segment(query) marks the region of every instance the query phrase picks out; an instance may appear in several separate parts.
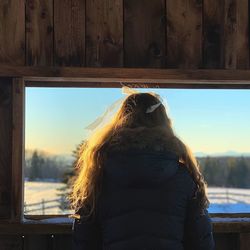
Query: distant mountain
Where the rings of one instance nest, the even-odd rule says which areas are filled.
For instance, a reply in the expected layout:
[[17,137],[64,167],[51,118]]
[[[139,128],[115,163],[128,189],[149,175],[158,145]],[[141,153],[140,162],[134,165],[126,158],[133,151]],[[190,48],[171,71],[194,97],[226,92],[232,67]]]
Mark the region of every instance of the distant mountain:
[[205,157],[210,155],[202,152],[196,152],[193,154],[197,157]]
[[250,157],[250,152],[239,152],[231,150],[224,152],[211,153],[197,152],[194,153],[196,157],[204,157],[208,156],[215,157],[220,157],[227,156],[238,157],[242,156],[246,157]]

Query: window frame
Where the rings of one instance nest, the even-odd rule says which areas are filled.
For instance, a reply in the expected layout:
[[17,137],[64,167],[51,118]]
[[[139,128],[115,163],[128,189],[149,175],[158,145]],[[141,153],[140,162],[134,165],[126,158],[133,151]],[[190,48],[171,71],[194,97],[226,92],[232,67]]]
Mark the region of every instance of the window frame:
[[[134,88],[143,87],[168,88],[193,89],[250,89],[250,71],[246,70],[187,70],[165,69],[119,68],[58,68],[24,67],[4,67],[0,69],[0,77],[11,77],[13,84],[13,131],[12,140],[13,144],[12,155],[12,202],[11,207],[12,221],[17,221],[22,222],[25,220],[41,220],[49,218],[61,217],[65,218],[69,215],[24,215],[23,211],[24,169],[24,152],[25,148],[24,141],[25,133],[24,129],[25,99],[25,87],[66,87],[64,88],[76,87],[87,88],[85,87],[102,88],[119,88],[123,85],[129,86]],[[230,218],[228,222],[242,222],[245,220],[250,225],[250,210],[249,213],[210,213],[211,218]]]

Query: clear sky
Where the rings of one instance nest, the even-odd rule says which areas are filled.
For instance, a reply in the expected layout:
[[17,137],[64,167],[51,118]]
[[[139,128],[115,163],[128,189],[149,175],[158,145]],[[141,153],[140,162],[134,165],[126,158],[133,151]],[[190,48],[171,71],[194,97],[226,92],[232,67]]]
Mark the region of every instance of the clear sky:
[[[172,118],[175,131],[180,138],[189,145],[194,152],[202,152],[206,154],[234,151],[242,153],[250,153],[250,90],[215,90],[161,89],[142,89],[143,92],[153,91],[160,94],[167,102],[169,116]],[[72,150],[86,137],[87,132],[84,128],[98,116],[103,114],[107,107],[119,98],[126,97],[121,93],[121,89],[67,88],[26,88],[25,132],[25,141],[26,149],[39,149],[54,154],[71,154]]]

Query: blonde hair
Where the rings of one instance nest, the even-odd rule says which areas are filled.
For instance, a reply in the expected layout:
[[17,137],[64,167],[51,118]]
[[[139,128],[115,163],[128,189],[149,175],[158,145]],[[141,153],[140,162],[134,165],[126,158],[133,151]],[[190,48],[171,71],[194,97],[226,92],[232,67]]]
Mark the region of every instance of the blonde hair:
[[206,208],[209,204],[206,192],[206,185],[197,162],[190,149],[176,136],[175,136],[172,128],[171,121],[167,115],[164,105],[161,105],[152,112],[146,114],[146,110],[151,106],[160,102],[159,98],[155,95],[151,93],[136,93],[128,96],[123,102],[121,107],[109,123],[97,131],[81,146],[76,164],[77,175],[74,181],[70,198],[72,207],[76,212],[82,216],[89,216],[95,212],[97,206],[98,198],[101,192],[102,174],[103,166],[113,137],[119,134],[123,129],[127,128],[131,129],[141,127],[152,128],[159,127],[165,130],[167,135],[172,138],[171,145],[188,169],[193,179],[197,186],[197,191],[199,202],[201,208]]

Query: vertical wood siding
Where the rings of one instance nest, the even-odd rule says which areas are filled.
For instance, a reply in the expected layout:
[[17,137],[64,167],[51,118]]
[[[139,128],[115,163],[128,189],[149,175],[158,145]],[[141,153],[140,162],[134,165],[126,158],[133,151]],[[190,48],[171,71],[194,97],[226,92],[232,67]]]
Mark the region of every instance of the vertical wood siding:
[[[17,235],[0,235],[0,249],[3,250],[24,250],[23,247],[23,238],[21,236]],[[46,250],[48,249],[43,249]]]
[[224,67],[227,69],[236,69],[234,68],[244,69],[248,68],[249,60],[249,55],[248,32],[248,1],[246,0],[236,1],[238,0],[225,0],[224,25],[225,25],[224,30],[224,42],[225,40],[224,46],[225,62]]
[[215,234],[215,236],[216,250],[242,250],[239,244],[239,234],[233,233],[218,233],[220,234]]
[[223,35],[224,12],[224,8],[223,1],[204,0],[203,5],[204,3],[203,10],[203,68],[223,68],[224,64]]
[[85,0],[54,0],[54,38],[55,66],[85,66]]
[[67,235],[59,234],[60,235],[55,235],[54,240],[54,248],[60,250],[70,250],[72,245],[71,235]]
[[23,174],[22,161],[24,154],[24,139],[23,141],[24,131],[24,83],[23,79],[13,79],[12,86],[12,127],[11,125],[12,133],[12,151],[11,149],[12,154],[11,169],[9,166],[9,170],[11,173],[11,219],[13,223],[15,221],[18,222],[21,220],[23,212],[23,190],[17,183],[23,183]]
[[240,240],[240,250],[249,250],[250,246],[250,233],[241,233],[239,238]]
[[11,192],[10,194],[11,186],[11,163],[12,131],[12,83],[11,79],[6,79],[0,78],[0,139],[0,197],[0,219],[7,219],[10,217],[11,197]]
[[193,69],[202,68],[249,69],[249,0],[225,0],[221,1],[203,0],[115,0],[26,0],[11,0],[9,1],[0,1],[0,64],[40,66],[121,67],[180,68],[188,68]]
[[34,250],[32,249],[41,250],[54,250],[53,247],[53,237],[55,236],[47,235],[24,235],[24,237],[23,250]]
[[11,65],[25,65],[25,5],[24,0],[9,0],[7,1],[0,1],[0,63],[3,63]]
[[167,68],[201,68],[202,58],[202,0],[166,0],[167,18]]
[[53,0],[27,0],[26,5],[26,65],[33,66],[53,66],[53,53],[54,49],[53,40]]
[[165,0],[136,0],[138,1],[130,0],[124,0],[124,55],[125,67],[145,67],[156,68],[165,67],[165,19]]
[[91,67],[123,67],[123,9],[122,0],[87,0],[86,3],[86,66]]

